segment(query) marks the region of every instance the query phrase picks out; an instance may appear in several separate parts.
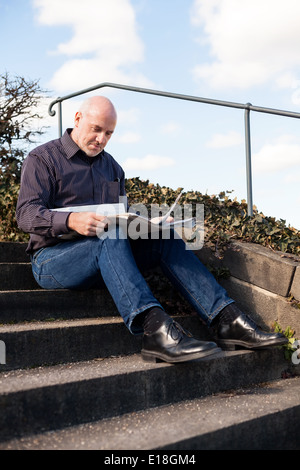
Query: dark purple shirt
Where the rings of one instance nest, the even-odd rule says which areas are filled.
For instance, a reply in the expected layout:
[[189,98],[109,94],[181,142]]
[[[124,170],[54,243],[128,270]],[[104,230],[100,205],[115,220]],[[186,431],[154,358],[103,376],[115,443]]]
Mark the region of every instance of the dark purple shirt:
[[68,129],[60,139],[54,140],[40,146],[30,152],[24,161],[22,169],[21,186],[16,211],[17,222],[20,229],[30,234],[30,240],[26,251],[30,253],[42,247],[53,245],[61,241],[59,236],[68,233],[67,220],[70,212],[54,212],[49,209],[69,206],[86,205],[108,203],[119,203],[119,196],[125,196],[125,178],[124,171],[111,155],[103,150],[97,157],[88,157],[77,145],[72,139],[70,135],[72,129]]

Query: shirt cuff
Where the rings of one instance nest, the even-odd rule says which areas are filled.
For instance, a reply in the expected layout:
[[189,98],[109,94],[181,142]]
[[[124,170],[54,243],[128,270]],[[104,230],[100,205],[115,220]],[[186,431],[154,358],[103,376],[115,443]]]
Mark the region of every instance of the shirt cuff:
[[70,232],[70,230],[67,225],[67,221],[70,214],[70,212],[62,212],[56,211],[58,212],[53,212],[53,218],[52,223],[54,234],[54,236],[58,236],[62,234],[65,234]]

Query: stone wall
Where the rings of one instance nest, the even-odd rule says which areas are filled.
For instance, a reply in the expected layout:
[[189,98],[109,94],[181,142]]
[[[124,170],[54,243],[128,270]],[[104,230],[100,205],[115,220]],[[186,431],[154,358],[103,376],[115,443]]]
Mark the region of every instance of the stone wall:
[[280,252],[275,252],[270,249],[255,244],[240,242],[233,242],[228,246],[222,259],[217,258],[210,249],[205,247],[196,253],[203,263],[217,269],[228,268],[231,276],[227,279],[221,279],[220,283],[225,287],[230,295],[244,312],[249,314],[262,325],[271,328],[275,319],[284,330],[288,325],[296,331],[295,337],[300,337],[300,258]]

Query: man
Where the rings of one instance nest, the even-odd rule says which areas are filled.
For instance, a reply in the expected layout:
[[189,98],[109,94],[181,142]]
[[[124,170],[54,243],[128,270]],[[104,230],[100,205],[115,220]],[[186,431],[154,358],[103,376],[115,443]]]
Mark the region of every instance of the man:
[[[17,221],[22,230],[31,234],[27,251],[31,257],[33,273],[40,286],[47,289],[80,289],[94,287],[102,283],[107,287],[126,326],[132,334],[143,334],[142,357],[146,360],[173,362],[180,362],[207,356],[221,351],[215,342],[197,340],[179,326],[163,309],[150,290],[142,274],[142,270],[159,264],[165,274],[191,304],[207,325],[214,328],[218,345],[225,349],[240,347],[255,349],[285,344],[287,340],[283,335],[265,332],[259,329],[254,322],[237,309],[233,301],[193,253],[186,249],[183,241],[173,236],[168,239],[144,239],[132,240],[119,236],[118,229],[116,237],[100,236],[107,227],[107,219],[93,212],[62,212],[50,211],[55,208],[106,203],[119,203],[119,197],[125,195],[125,175],[119,164],[104,150],[115,129],[117,116],[114,106],[107,98],[96,96],[87,100],[76,114],[74,128],[66,131],[62,138],[47,143],[30,152],[23,164],[21,186],[17,208]],[[73,240],[63,240],[63,236],[74,230],[83,237]]]

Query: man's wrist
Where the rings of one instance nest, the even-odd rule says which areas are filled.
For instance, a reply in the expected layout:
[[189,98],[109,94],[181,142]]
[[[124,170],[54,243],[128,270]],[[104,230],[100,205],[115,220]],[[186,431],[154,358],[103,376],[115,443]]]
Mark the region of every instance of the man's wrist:
[[68,229],[68,230],[72,230],[74,229],[73,225],[74,221],[74,217],[75,213],[71,212],[70,212],[67,217],[66,221],[66,225]]

